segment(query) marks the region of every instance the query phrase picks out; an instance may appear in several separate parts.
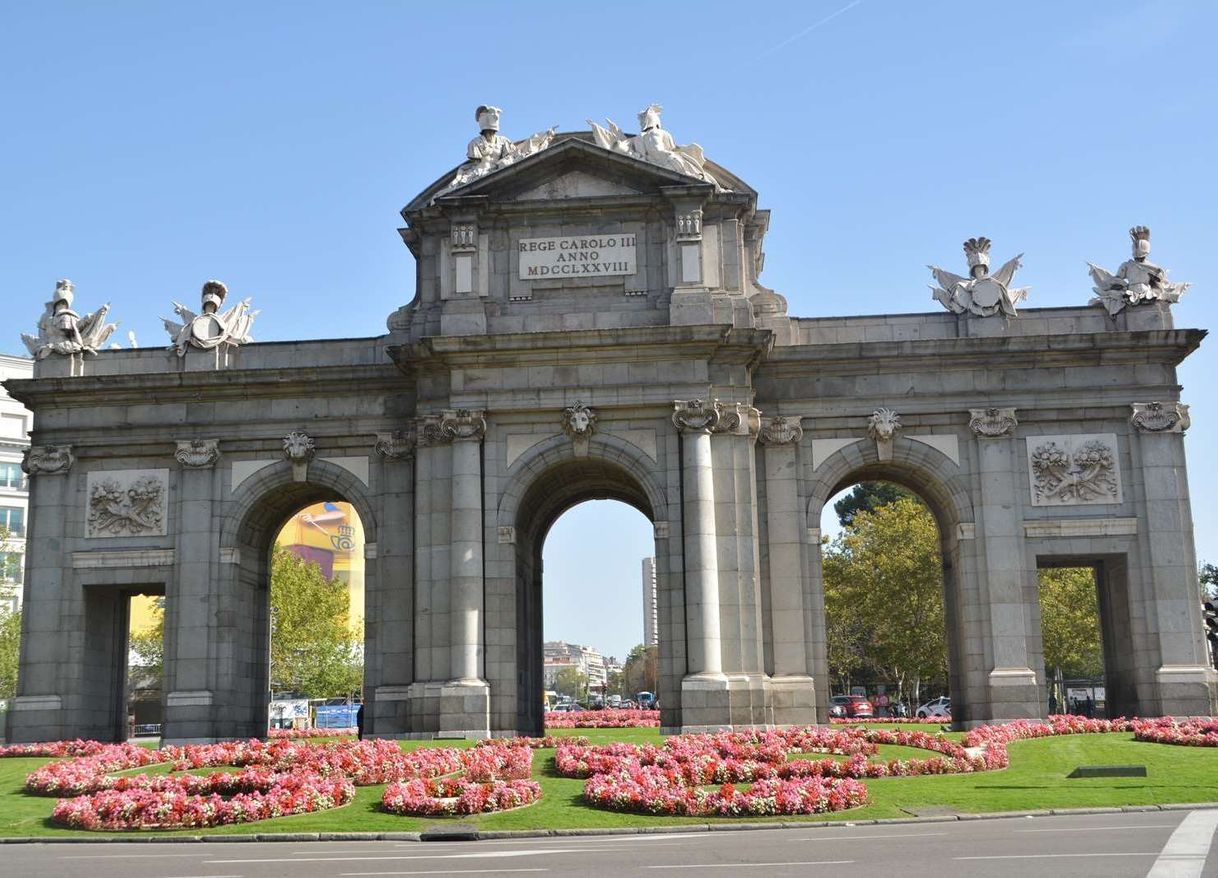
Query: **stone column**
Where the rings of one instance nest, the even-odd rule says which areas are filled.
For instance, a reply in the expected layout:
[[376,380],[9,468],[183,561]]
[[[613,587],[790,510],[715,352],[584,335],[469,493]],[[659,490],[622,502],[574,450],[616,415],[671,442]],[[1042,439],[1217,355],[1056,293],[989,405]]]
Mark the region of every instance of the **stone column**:
[[262,717],[249,715],[250,697],[240,697],[230,668],[218,669],[211,656],[210,629],[222,608],[216,594],[217,563],[234,562],[234,558],[219,559],[219,546],[211,523],[215,466],[221,455],[218,439],[178,440],[174,457],[181,468],[177,476],[177,516],[174,575],[165,592],[164,686],[166,691],[162,739],[171,744],[216,740],[222,733],[216,726],[216,704],[230,705],[226,713],[236,713],[240,704],[242,732],[258,736]]
[[773,643],[773,670],[770,683],[775,722],[781,724],[812,723],[816,721],[814,680],[810,677],[805,625],[806,611],[802,565],[802,530],[798,498],[796,449],[803,435],[799,418],[778,417],[763,419],[758,439],[764,447],[766,505],[766,525],[771,624]]
[[710,433],[721,417],[717,403],[706,404],[701,399],[674,403],[673,421],[682,435],[686,596],[689,637],[688,669],[691,676],[723,679],[722,672],[719,595],[713,475]]
[[29,516],[26,522],[26,553],[20,665],[16,696],[8,705],[6,741],[12,743],[55,740],[99,733],[98,729],[89,727],[70,713],[75,694],[73,683],[84,675],[78,661],[79,649],[71,649],[64,634],[67,625],[84,625],[83,608],[68,600],[69,562],[63,551],[68,510],[70,472],[75,460],[71,446],[42,446],[28,448],[22,467],[30,478]]
[[980,483],[976,512],[984,556],[985,593],[989,617],[988,640],[992,651],[988,677],[989,706],[970,705],[973,715],[998,720],[1041,716],[1041,700],[1034,670],[1030,669],[1026,602],[1037,598],[1025,588],[1036,572],[1027,569],[1024,551],[1018,473],[1023,473],[1023,458],[1017,454],[1014,408],[971,410],[970,428],[975,435]]
[[451,486],[452,490],[449,582],[450,604],[450,680],[440,688],[439,737],[489,737],[489,687],[483,677],[484,644],[483,639],[484,589],[481,444],[487,428],[483,412],[455,410],[444,412],[439,422],[440,433],[452,442]]
[[1218,675],[1210,665],[1197,594],[1196,563],[1182,432],[1190,425],[1187,406],[1173,402],[1133,403],[1131,419],[1136,465],[1141,467],[1145,514],[1138,526],[1146,531],[1142,541],[1148,556],[1143,567],[1143,602],[1155,610],[1148,626],[1151,641],[1134,653],[1145,658],[1159,657],[1157,668],[1135,668],[1135,674],[1144,679],[1154,673],[1153,694],[1138,693],[1142,715],[1209,715],[1218,710]]
[[482,678],[483,552],[482,480],[481,473],[481,443],[485,433],[485,422],[480,413],[458,412],[442,421],[442,428],[452,433],[452,521],[450,571],[451,611],[451,674],[453,682],[477,681]]

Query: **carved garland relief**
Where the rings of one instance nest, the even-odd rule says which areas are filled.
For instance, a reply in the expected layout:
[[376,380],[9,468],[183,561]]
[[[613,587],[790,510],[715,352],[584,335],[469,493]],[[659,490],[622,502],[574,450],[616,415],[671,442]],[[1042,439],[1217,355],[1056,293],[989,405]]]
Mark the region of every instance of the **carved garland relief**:
[[1046,506],[1110,504],[1123,502],[1115,434],[1080,434],[1076,435],[1028,437],[1027,443],[1032,506]]
[[168,487],[168,469],[152,470],[116,470],[89,472],[87,478],[87,498],[86,537],[99,538],[156,535],[164,536],[167,532],[166,518]]

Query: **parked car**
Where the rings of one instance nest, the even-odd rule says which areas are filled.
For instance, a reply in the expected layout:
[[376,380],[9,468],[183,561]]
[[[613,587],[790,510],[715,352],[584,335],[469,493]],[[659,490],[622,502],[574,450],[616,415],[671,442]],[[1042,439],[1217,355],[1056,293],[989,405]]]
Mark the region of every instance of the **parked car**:
[[925,703],[918,707],[916,712],[916,716],[923,719],[932,718],[950,718],[951,714],[951,701],[949,696],[942,696]]
[[854,718],[870,718],[874,716],[874,707],[868,699],[860,695],[840,695],[831,697],[829,707],[830,716]]

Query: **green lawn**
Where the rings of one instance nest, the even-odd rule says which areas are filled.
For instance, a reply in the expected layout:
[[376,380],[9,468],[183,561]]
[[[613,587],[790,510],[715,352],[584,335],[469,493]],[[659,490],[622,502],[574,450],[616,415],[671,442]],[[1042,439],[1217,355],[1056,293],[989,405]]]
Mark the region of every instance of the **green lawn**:
[[[963,775],[867,780],[873,804],[851,812],[802,818],[745,818],[752,820],[849,820],[902,817],[932,809],[975,812],[1218,801],[1218,754],[1211,749],[1134,742],[1129,733],[1053,737],[1009,744],[1011,767],[1004,771]],[[624,814],[594,809],[581,803],[582,782],[556,776],[551,749],[536,752],[534,776],[543,786],[544,796],[538,803],[516,811],[472,817],[437,819],[399,817],[378,810],[383,787],[361,787],[353,804],[332,811],[207,830],[186,830],[186,834],[294,832],[412,832],[462,823],[486,830],[509,830],[706,824],[707,818],[666,818]],[[22,788],[26,773],[46,761],[40,758],[0,759],[0,836],[102,835],[59,829],[47,821],[55,799],[25,795]],[[1081,764],[1144,764],[1149,774],[1146,778],[1065,779],[1068,773]],[[661,743],[657,729],[615,729],[611,730],[561,730],[556,734],[587,735],[595,743],[618,741]],[[931,753],[911,748],[883,745],[878,758],[927,757]],[[403,748],[434,746],[436,742],[402,742]]]

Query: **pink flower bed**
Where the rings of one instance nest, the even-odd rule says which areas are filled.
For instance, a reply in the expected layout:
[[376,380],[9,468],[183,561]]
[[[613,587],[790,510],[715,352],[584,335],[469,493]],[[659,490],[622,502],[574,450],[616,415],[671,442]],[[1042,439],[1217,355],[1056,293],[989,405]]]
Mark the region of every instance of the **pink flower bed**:
[[555,748],[564,744],[572,746],[585,747],[590,745],[590,739],[585,736],[564,736],[546,735],[542,737],[522,737],[489,739],[478,741],[475,747],[502,746],[529,747],[533,749]]
[[1210,747],[1218,747],[1218,718],[1198,718],[1178,721],[1168,716],[1160,719],[1141,720],[1135,719],[1130,721],[1133,729],[1135,740],[1176,745]]
[[630,709],[608,709],[596,711],[576,711],[561,713],[546,713],[545,724],[547,728],[612,728],[635,727],[660,727],[660,712],[656,710]]
[[1093,719],[1072,715],[1052,715],[1043,720],[1020,720],[1004,724],[978,727],[965,734],[964,743],[966,747],[1003,746],[1012,741],[1062,735],[1119,732],[1132,731],[1134,721],[1123,718],[1113,719]]
[[531,779],[533,752],[532,746],[501,743],[485,743],[463,752],[465,775],[459,778],[421,779],[389,784],[382,797],[382,806],[390,812],[415,816],[445,816],[499,811],[531,804],[541,797],[541,786]]
[[270,729],[267,736],[271,739],[301,739],[325,737],[352,737],[358,734],[358,728],[354,727],[326,729],[320,728],[296,729]]
[[951,722],[950,716],[939,716],[927,718],[907,717],[861,717],[857,718],[839,717],[830,717],[830,723],[836,725],[894,724],[911,724],[934,725],[947,724]]

